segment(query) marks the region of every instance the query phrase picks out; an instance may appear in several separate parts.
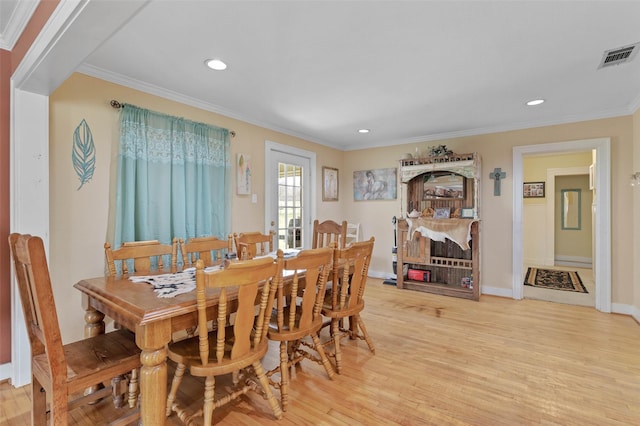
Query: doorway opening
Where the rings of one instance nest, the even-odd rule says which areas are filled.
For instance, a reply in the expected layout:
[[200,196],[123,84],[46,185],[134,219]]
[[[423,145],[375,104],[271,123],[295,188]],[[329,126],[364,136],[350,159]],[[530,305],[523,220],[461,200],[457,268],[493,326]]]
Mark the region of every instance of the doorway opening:
[[[593,152],[588,150],[583,152],[536,155],[528,155],[524,157],[523,175],[528,177],[535,176],[545,185],[544,196],[533,197],[524,195],[523,206],[523,244],[525,283],[522,297],[561,303],[595,307],[595,283],[593,271],[593,188],[590,184],[590,166],[593,161]],[[575,279],[576,284],[566,280],[569,275]],[[561,273],[554,271],[563,271],[569,274]],[[568,164],[574,167],[563,167]]]
[[522,299],[524,295],[524,276],[526,272],[524,268],[523,233],[523,160],[526,155],[567,153],[594,150],[596,159],[594,171],[593,183],[595,187],[593,209],[594,218],[593,225],[593,272],[595,284],[595,306],[597,310],[604,312],[611,312],[611,274],[610,191],[606,190],[598,190],[598,188],[610,188],[610,138],[605,138],[592,139],[515,147],[513,151],[513,174],[514,178],[513,195],[513,269],[512,293],[514,299]]

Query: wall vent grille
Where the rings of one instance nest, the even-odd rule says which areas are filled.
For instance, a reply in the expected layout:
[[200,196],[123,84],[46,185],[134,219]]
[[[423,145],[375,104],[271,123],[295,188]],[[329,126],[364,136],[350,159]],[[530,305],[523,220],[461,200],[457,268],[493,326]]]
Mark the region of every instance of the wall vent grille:
[[629,62],[636,56],[640,42],[634,44],[606,51],[604,53],[598,69],[610,66],[617,65],[624,63]]

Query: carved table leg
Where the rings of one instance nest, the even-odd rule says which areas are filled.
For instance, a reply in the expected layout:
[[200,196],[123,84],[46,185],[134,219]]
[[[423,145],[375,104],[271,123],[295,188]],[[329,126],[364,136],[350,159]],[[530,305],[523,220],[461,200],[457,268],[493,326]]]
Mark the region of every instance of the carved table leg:
[[142,350],[141,359],[142,366],[140,371],[141,405],[141,420],[143,425],[163,425],[165,422],[165,410],[163,409],[166,402],[167,370],[166,358],[167,352],[164,348],[151,351]]
[[89,306],[86,310],[84,318],[85,320],[84,336],[87,338],[96,336],[105,332],[104,314],[96,310],[93,307]]
[[171,320],[163,320],[136,327],[136,343],[142,351],[140,357],[142,365],[139,374],[139,379],[141,398],[141,425],[157,426],[164,425],[166,417],[165,407],[167,399],[167,353],[166,346],[171,339]]
[[[85,338],[88,338],[96,336],[105,332],[104,314],[96,310],[90,305],[86,309],[84,317],[85,321],[84,334]],[[95,392],[105,386],[101,384],[90,387],[85,390],[84,395],[88,395]],[[95,401],[90,404],[94,404],[99,401]]]

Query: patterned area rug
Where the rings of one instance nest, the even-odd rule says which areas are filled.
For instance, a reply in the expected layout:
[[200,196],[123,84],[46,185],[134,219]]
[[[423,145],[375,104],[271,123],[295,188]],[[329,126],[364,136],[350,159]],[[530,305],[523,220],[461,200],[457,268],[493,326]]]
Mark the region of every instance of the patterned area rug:
[[582,283],[577,271],[563,271],[544,269],[533,268],[529,267],[523,284],[535,287],[575,292],[588,293],[588,292]]

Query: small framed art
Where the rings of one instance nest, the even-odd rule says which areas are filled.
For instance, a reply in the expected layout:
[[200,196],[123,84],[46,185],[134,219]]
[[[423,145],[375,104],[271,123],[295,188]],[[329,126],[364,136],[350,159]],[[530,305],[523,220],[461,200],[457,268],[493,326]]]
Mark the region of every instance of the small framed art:
[[245,154],[238,153],[236,163],[236,194],[241,195],[246,195],[250,194],[251,190],[251,173],[250,156]]
[[338,201],[339,188],[338,173],[338,169],[329,167],[322,166],[322,180],[323,184],[322,191],[322,201]]
[[450,208],[436,208],[434,214],[434,219],[449,219],[450,217]]
[[545,198],[545,182],[525,182],[523,185],[523,198]]
[[461,211],[461,218],[474,218],[474,209],[472,208],[462,208]]

